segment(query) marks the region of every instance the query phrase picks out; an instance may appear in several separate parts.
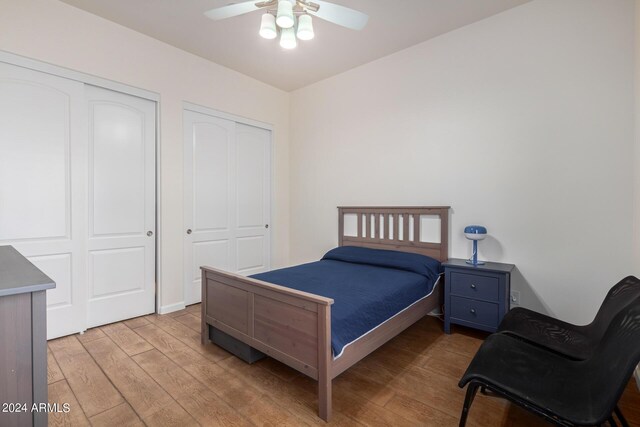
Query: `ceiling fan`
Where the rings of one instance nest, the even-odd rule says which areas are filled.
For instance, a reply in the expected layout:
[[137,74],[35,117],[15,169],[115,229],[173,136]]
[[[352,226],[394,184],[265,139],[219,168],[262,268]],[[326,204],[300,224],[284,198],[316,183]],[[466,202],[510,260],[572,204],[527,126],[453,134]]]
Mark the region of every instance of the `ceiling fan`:
[[264,10],[259,34],[264,38],[275,39],[280,32],[280,44],[283,48],[290,49],[297,47],[297,39],[304,40],[310,40],[314,38],[312,20],[311,15],[316,17],[353,30],[362,30],[368,21],[368,16],[361,12],[323,0],[269,0],[259,1],[251,0],[211,9],[204,14],[212,20],[220,20],[237,16],[259,10]]

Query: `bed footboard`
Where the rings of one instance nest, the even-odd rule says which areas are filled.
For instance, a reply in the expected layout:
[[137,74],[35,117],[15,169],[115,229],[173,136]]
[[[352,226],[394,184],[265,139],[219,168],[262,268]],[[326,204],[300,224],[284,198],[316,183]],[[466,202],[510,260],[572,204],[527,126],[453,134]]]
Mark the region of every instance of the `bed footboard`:
[[203,344],[208,343],[210,325],[278,360],[314,379],[319,381],[319,415],[327,422],[331,416],[331,305],[334,301],[331,299],[207,267],[202,267],[202,326],[201,337]]

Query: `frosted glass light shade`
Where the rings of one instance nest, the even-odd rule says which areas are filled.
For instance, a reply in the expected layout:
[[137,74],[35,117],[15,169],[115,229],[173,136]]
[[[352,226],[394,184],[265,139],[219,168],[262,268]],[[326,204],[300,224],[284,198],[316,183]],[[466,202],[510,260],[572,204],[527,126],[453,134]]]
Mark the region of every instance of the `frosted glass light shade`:
[[465,227],[464,232],[465,237],[470,240],[482,240],[486,237],[487,233],[486,227],[478,225],[470,225]]
[[298,19],[297,38],[301,40],[310,40],[314,38],[314,34],[311,15],[306,14],[302,14]]
[[281,30],[280,42],[280,46],[285,49],[294,49],[297,45],[297,41],[293,27],[285,29]]
[[274,39],[277,37],[277,33],[275,17],[268,13],[262,16],[261,26],[259,32],[260,36],[266,39]]
[[288,0],[279,0],[278,5],[276,22],[279,27],[285,29],[294,27],[295,22],[293,12],[293,7],[292,3]]

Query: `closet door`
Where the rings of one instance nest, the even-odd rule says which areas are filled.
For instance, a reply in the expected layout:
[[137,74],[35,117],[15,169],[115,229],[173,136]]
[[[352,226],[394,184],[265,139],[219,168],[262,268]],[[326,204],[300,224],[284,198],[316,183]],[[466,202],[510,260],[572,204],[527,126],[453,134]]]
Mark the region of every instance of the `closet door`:
[[250,275],[265,271],[270,268],[270,234],[269,230],[271,190],[270,181],[271,171],[270,167],[271,159],[271,131],[238,123],[236,127],[236,203],[235,207],[236,227],[236,272],[245,275]]
[[84,108],[84,84],[8,64],[0,63],[0,245],[12,245],[54,280],[58,287],[47,292],[47,319],[48,337],[52,338],[82,331],[86,326],[86,196],[86,116]]
[[184,194],[185,245],[184,250],[185,304],[197,303],[201,300],[200,274],[199,266],[205,265],[229,271],[235,271],[235,220],[233,209],[235,202],[235,183],[234,178],[236,173],[235,154],[235,122],[185,110],[184,117],[185,169]]
[[184,209],[185,231],[184,262],[185,304],[192,304],[201,301],[201,277],[200,266],[205,265],[228,271],[249,274],[265,271],[270,267],[270,232],[268,228],[270,211],[270,152],[271,136],[270,131],[253,127],[198,112],[186,110],[184,114]]
[[104,89],[87,86],[89,135],[88,194],[88,328],[150,313],[155,310],[155,115],[155,104],[151,101]]

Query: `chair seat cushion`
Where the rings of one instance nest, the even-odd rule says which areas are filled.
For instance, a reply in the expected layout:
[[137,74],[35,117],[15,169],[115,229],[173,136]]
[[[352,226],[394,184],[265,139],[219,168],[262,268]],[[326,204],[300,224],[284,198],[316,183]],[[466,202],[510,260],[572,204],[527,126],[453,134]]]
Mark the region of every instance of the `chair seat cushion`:
[[509,311],[499,326],[498,331],[509,334],[546,348],[576,360],[584,360],[589,358],[595,345],[586,334],[583,326],[576,326],[525,308],[518,307]]
[[487,338],[470,364],[459,385],[463,387],[470,381],[476,380],[509,397],[529,405],[533,404],[546,412],[555,414],[577,425],[591,425],[598,424],[603,416],[608,417],[601,405],[597,405],[586,384],[589,380],[588,365],[583,361],[575,361],[503,334],[493,334]]

